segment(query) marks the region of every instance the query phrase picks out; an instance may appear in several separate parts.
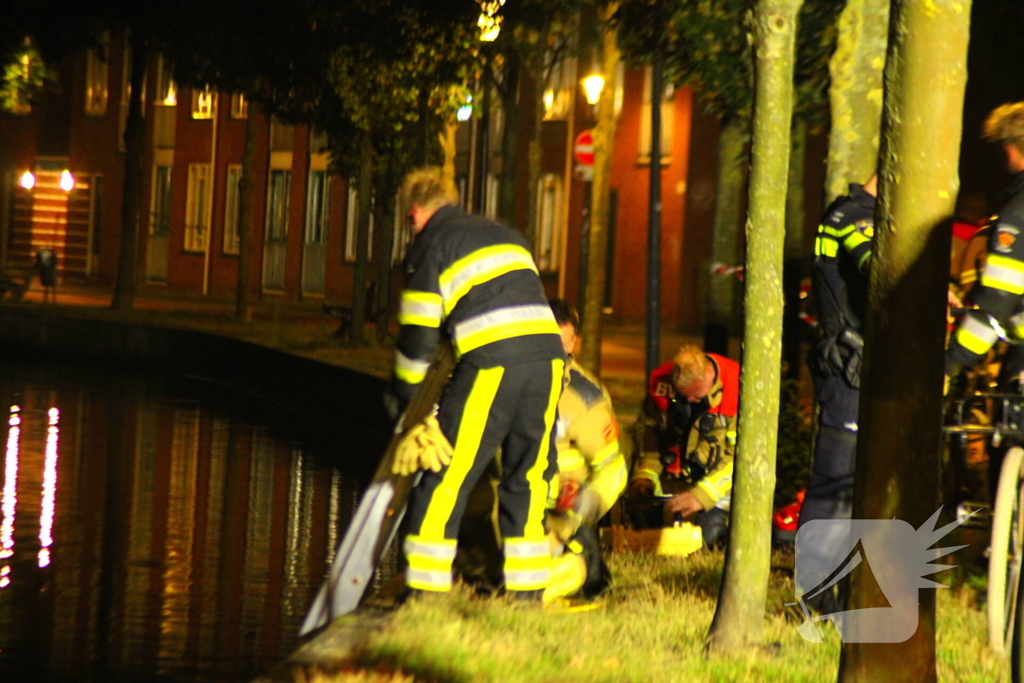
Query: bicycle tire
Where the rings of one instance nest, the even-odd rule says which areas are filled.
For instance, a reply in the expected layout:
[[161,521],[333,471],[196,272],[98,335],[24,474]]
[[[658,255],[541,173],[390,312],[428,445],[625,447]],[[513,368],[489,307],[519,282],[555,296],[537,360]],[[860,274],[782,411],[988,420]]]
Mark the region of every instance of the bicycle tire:
[[1016,611],[1019,580],[1023,530],[1020,482],[1021,478],[1021,468],[1024,463],[1024,449],[1015,446],[1007,452],[1002,463],[993,514],[989,561],[987,610],[989,642],[990,648],[998,654],[1006,654],[1014,633],[1013,622]]

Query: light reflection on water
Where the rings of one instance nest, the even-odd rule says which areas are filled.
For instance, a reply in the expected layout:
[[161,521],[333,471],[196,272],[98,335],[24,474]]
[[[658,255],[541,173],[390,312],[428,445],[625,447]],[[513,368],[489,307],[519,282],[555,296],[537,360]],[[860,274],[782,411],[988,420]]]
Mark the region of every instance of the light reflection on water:
[[322,452],[276,434],[273,414],[225,409],[221,399],[196,397],[204,387],[102,371],[0,363],[0,411],[8,418],[0,504],[0,680],[50,681],[235,681],[251,679],[288,655],[296,645],[296,630],[325,572],[357,496],[358,482],[335,469]]

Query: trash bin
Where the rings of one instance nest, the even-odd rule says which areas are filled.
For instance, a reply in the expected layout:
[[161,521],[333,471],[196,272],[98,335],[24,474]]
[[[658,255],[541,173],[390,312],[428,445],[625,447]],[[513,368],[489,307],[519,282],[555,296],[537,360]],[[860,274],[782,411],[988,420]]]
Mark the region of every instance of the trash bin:
[[55,287],[57,283],[57,255],[53,249],[41,249],[37,251],[37,257],[36,261],[39,273],[40,280],[42,285],[47,288]]

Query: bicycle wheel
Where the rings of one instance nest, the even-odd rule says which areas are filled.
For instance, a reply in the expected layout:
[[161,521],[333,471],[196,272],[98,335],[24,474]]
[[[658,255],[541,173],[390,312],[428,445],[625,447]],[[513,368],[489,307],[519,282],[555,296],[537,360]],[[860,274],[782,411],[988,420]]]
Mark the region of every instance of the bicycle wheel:
[[1008,651],[1013,632],[1014,617],[1016,610],[1022,552],[1024,548],[1024,526],[1021,484],[1021,469],[1024,462],[1024,449],[1015,446],[1006,453],[1001,468],[993,516],[990,545],[987,611],[990,648],[999,654],[1004,654]]

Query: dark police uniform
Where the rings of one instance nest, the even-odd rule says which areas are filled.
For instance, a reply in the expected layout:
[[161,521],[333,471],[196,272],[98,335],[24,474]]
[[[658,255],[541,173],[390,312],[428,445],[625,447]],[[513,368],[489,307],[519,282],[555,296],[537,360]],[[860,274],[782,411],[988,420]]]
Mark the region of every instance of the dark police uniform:
[[[851,516],[856,447],[863,328],[874,227],[875,198],[859,184],[849,184],[849,194],[836,199],[827,210],[817,233],[812,273],[812,290],[820,327],[818,341],[809,359],[820,414],[812,467],[805,499],[800,511],[800,526],[818,519],[847,519]],[[813,551],[818,561],[827,564],[833,561],[839,538],[820,538],[810,542],[802,537],[798,565],[815,561],[807,554]],[[824,612],[833,611],[834,605],[813,605]]]
[[[987,254],[979,283],[971,292],[971,299],[977,308],[966,315],[950,339],[946,357],[946,374],[952,377],[962,367],[973,367],[981,362],[989,350],[1001,336],[1017,340],[1024,339],[1024,238],[1024,173],[1019,173],[1006,191],[1006,200],[1003,208],[993,220],[990,230]],[[1015,347],[1005,362],[1004,377],[1018,381],[1023,366],[1019,347]]]
[[408,565],[405,582],[414,589],[448,591],[460,522],[471,490],[501,447],[503,476],[499,486],[499,523],[504,543],[505,588],[514,591],[542,591],[549,582],[550,551],[543,523],[550,481],[558,466],[553,432],[565,361],[559,333],[526,241],[518,231],[466,213],[451,205],[436,210],[411,248],[405,262],[407,281],[401,300],[399,340],[396,353],[395,388],[400,397],[408,400],[422,381],[439,344],[443,328],[452,341],[458,361],[438,406],[438,423],[455,450],[450,464],[439,472],[425,471],[410,499],[404,550]]

